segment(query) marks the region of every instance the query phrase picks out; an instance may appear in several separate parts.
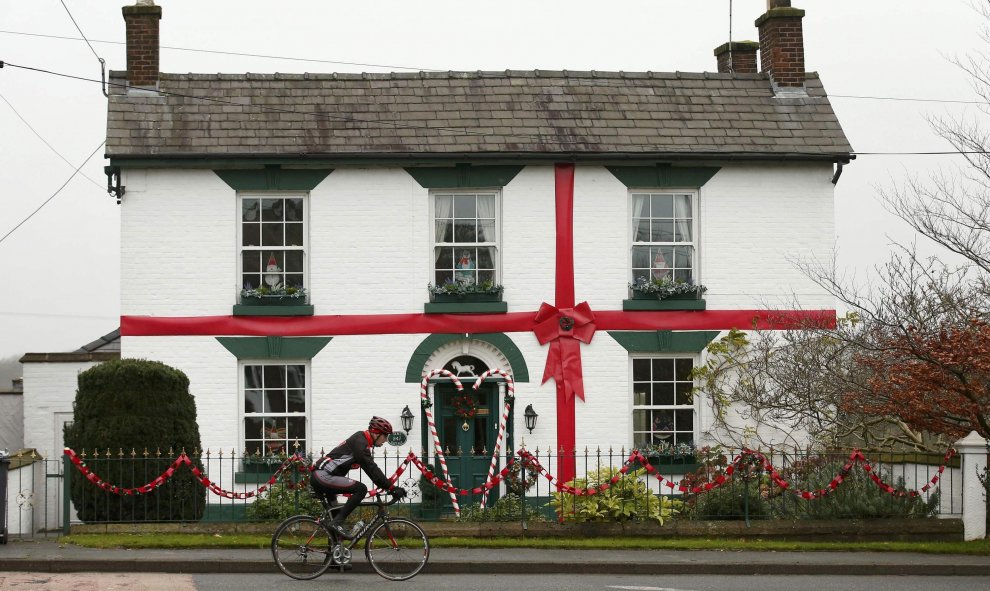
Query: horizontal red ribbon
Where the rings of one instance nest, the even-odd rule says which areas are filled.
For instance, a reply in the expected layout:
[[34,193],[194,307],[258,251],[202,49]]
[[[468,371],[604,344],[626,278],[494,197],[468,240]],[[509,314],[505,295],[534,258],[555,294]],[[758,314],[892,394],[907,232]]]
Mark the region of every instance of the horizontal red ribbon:
[[[187,317],[139,316],[121,316],[121,335],[126,336],[221,336],[230,335],[253,336],[326,336],[439,333],[533,332],[537,324],[535,312],[516,312],[500,314],[432,314],[338,315],[295,317],[201,316]],[[810,325],[827,328],[835,326],[835,310],[706,310],[702,311],[594,311],[594,322],[596,330],[689,330],[770,329],[795,329]]]

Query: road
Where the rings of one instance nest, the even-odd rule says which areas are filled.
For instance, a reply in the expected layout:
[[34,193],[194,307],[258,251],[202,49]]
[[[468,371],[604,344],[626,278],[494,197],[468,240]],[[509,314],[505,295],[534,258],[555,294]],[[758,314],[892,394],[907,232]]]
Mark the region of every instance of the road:
[[282,575],[231,575],[227,574],[181,575],[154,573],[0,573],[0,589],[7,591],[242,591],[246,589],[272,591],[298,591],[338,589],[400,589],[404,591],[435,591],[439,589],[456,589],[460,591],[671,591],[929,591],[971,591],[990,590],[990,577],[858,576],[700,576],[582,575],[422,575],[404,583],[390,583],[375,575],[330,574],[313,581],[294,581]]

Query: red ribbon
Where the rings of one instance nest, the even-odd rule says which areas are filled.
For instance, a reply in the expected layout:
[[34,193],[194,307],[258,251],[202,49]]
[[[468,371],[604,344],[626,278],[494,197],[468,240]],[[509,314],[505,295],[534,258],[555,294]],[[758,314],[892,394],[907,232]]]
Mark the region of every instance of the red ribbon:
[[543,379],[543,384],[551,378],[563,386],[565,400],[570,402],[575,395],[584,401],[583,375],[580,352],[580,343],[590,344],[596,328],[594,322],[595,317],[586,301],[572,308],[559,309],[549,304],[543,303],[535,318],[536,326],[533,331],[541,345],[550,344]]

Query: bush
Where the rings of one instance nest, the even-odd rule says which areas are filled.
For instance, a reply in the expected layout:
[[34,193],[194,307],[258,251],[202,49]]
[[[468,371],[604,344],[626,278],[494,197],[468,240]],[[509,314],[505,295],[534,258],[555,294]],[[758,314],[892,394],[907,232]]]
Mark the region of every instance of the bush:
[[[104,362],[78,375],[78,389],[73,407],[73,421],[64,430],[64,444],[79,453],[88,452],[85,460],[91,470],[108,483],[125,488],[144,485],[165,471],[180,452],[196,453],[201,446],[194,400],[188,389],[189,381],[184,373],[159,362],[129,359]],[[70,493],[79,518],[86,522],[129,521],[198,521],[204,513],[206,489],[195,478],[187,466],[182,466],[161,486],[149,494],[126,496],[103,491],[77,473],[72,475]],[[98,450],[108,450],[104,456],[98,456]],[[202,464],[195,459],[195,464],[202,470]]]
[[662,525],[665,520],[680,512],[681,502],[664,496],[658,496],[648,489],[645,483],[638,478],[647,472],[643,469],[628,472],[619,482],[602,491],[601,486],[610,482],[613,476],[620,472],[618,468],[602,467],[597,471],[590,472],[586,478],[579,478],[566,484],[579,489],[592,488],[598,490],[596,494],[581,496],[559,491],[552,493],[552,499],[549,505],[566,520],[579,522],[606,521],[654,520]]
[[[693,518],[715,520],[765,519],[770,515],[769,506],[762,493],[766,491],[768,478],[764,473],[759,462],[753,456],[746,456],[731,479],[723,485],[704,492],[690,495],[686,500],[686,505]],[[719,447],[704,447],[697,450],[696,456],[700,466],[695,472],[685,474],[682,480],[682,484],[693,489],[715,481],[719,477],[726,476],[729,460]]]
[[320,516],[323,512],[322,505],[308,485],[298,489],[291,489],[279,482],[248,506],[246,512],[247,517],[253,520],[280,521],[292,515],[305,514],[313,516]]
[[[854,466],[836,490],[825,497],[813,500],[794,499],[790,502],[782,502],[776,512],[783,517],[815,519],[854,518],[925,517],[933,515],[938,510],[939,496],[937,492],[930,494],[927,502],[922,497],[910,497],[898,498],[880,489],[860,466]],[[782,477],[793,484],[791,488],[815,491],[828,488],[829,483],[843,468],[845,461],[835,458],[812,457],[795,463],[781,472]],[[888,483],[891,478],[889,471],[874,467],[875,474]],[[902,477],[894,483],[895,490],[906,491]]]
[[[504,522],[519,521],[523,520],[522,505],[520,497],[512,493],[508,493],[500,498],[490,507],[482,509],[479,504],[471,504],[461,508],[460,520],[472,522]],[[525,518],[529,521],[546,521],[545,517],[531,508],[526,511]]]

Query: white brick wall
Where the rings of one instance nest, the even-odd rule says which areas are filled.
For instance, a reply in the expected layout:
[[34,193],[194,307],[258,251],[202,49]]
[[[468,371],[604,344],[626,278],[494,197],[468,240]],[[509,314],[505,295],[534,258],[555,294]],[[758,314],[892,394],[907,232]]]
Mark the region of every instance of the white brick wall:
[[72,413],[78,384],[78,374],[98,364],[100,362],[68,362],[64,363],[23,363],[24,392],[24,447],[35,448],[43,457],[58,459],[62,456],[61,435],[55,431],[62,426],[56,423],[56,413]]
[[[794,268],[786,256],[830,259],[833,240],[831,168],[826,164],[763,165],[726,165],[700,192],[699,277],[708,289],[708,309],[752,308],[788,302],[793,292],[804,307],[833,308],[832,300]],[[316,314],[340,314],[421,312],[430,278],[429,193],[401,169],[344,168],[334,171],[311,193],[309,225],[309,282]],[[230,315],[236,292],[236,194],[209,170],[127,173],[122,216],[122,308],[127,315]],[[411,354],[426,335],[337,336],[312,362],[310,406],[314,446],[332,445],[376,413],[396,422],[403,406],[417,407],[418,385],[404,383],[405,368]],[[628,191],[604,167],[577,167],[574,216],[576,298],[599,310],[617,310],[627,293],[630,224]],[[541,302],[553,302],[555,241],[553,168],[549,166],[526,166],[502,192],[502,278],[510,311],[535,311]],[[237,393],[237,361],[211,337],[124,337],[123,356],[156,359],[186,371],[196,398],[205,448],[241,446],[240,403]],[[631,415],[629,354],[602,331],[590,345],[581,347],[587,401],[577,403],[577,448],[630,446]],[[532,382],[518,385],[517,431],[532,449],[555,444],[554,383],[540,384],[547,352],[530,333],[510,335],[525,357]],[[530,436],[522,427],[521,410],[530,402],[541,416],[537,430]]]

